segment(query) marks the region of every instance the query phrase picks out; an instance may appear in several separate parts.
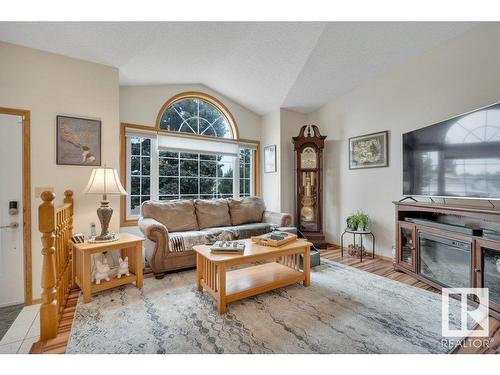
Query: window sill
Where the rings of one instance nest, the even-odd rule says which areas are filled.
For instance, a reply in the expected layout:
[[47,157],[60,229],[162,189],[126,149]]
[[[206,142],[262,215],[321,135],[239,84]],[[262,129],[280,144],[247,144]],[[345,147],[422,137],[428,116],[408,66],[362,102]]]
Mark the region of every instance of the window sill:
[[123,227],[128,227],[137,226],[138,224],[138,219],[124,219],[126,220],[121,220],[120,226]]

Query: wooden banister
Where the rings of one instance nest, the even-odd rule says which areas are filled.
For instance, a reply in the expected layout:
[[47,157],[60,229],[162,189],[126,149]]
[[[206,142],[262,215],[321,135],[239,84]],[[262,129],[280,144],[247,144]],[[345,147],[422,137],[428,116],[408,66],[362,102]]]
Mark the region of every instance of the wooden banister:
[[57,333],[57,321],[58,309],[56,297],[56,291],[55,287],[56,283],[54,255],[55,249],[54,245],[55,241],[55,237],[54,233],[55,229],[55,210],[52,202],[56,196],[51,192],[46,191],[41,194],[41,198],[43,202],[39,207],[39,230],[42,234],[42,256],[43,256],[41,285],[42,289],[42,303],[40,309],[40,340],[43,341],[55,337]]
[[52,192],[46,191],[41,194],[42,202],[39,207],[39,229],[41,233],[43,262],[42,263],[42,277],[41,281],[42,291],[42,302],[40,310],[40,342],[56,337],[61,313],[66,303],[69,292],[73,285],[74,280],[71,239],[73,228],[73,192],[69,190],[64,193],[64,202],[62,206],[55,208],[53,203],[55,196]]

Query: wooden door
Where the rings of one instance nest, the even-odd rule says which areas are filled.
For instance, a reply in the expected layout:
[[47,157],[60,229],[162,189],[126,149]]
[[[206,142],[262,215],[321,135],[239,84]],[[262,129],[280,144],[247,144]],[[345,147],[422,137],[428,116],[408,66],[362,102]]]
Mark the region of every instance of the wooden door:
[[401,266],[411,271],[416,272],[416,227],[414,224],[405,222],[399,222],[398,227],[398,238],[397,259],[397,263]]

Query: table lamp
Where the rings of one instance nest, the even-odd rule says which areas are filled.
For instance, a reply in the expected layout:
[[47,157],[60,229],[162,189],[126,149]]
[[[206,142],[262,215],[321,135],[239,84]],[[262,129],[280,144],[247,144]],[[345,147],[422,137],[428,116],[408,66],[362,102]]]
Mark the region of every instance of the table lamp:
[[108,168],[105,166],[101,168],[95,168],[93,170],[88,183],[84,191],[85,194],[102,194],[101,206],[97,210],[97,214],[101,224],[101,234],[95,237],[94,241],[100,241],[104,242],[116,240],[118,239],[114,233],[109,233],[108,226],[114,210],[111,208],[107,199],[107,195],[127,195],[127,193],[121,184],[116,170],[112,168]]

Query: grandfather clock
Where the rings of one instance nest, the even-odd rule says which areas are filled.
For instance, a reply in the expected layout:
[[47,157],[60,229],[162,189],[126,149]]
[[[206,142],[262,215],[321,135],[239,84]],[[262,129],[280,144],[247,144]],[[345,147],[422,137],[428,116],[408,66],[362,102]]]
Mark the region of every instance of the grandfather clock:
[[298,230],[310,241],[318,248],[325,248],[326,244],[322,226],[322,206],[323,194],[322,183],[323,179],[322,156],[322,151],[324,147],[324,141],[326,137],[321,135],[316,125],[303,125],[298,136],[293,137],[294,147],[296,154],[296,202],[297,206],[296,215],[296,221]]

